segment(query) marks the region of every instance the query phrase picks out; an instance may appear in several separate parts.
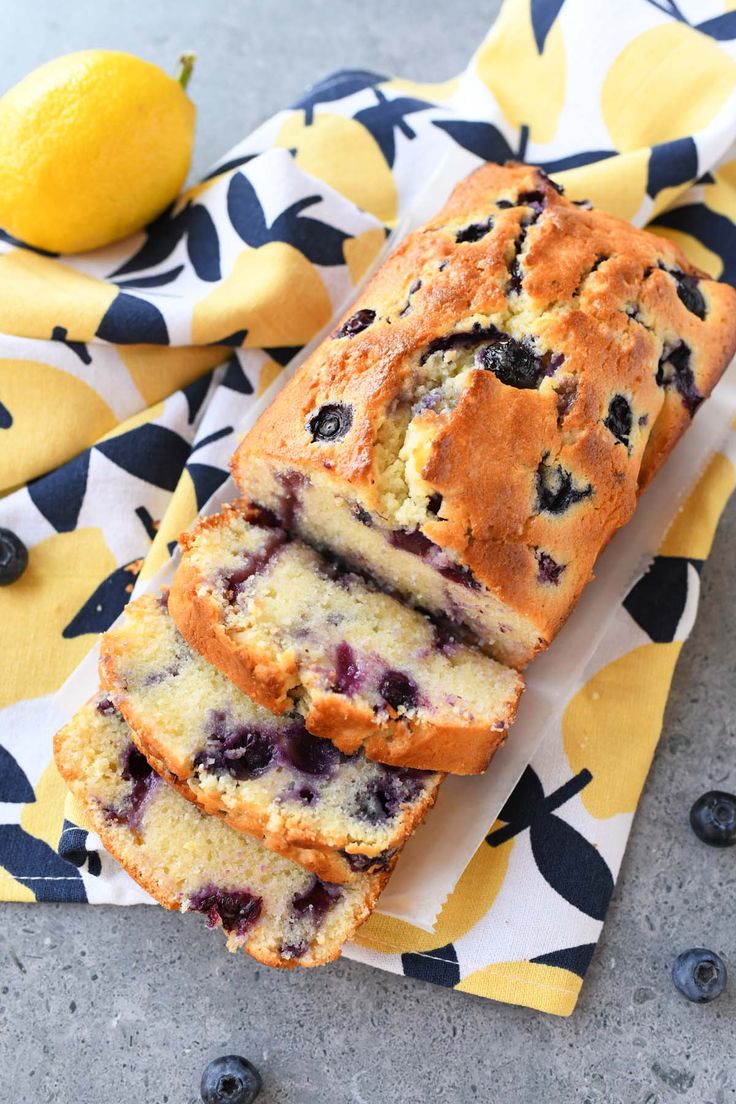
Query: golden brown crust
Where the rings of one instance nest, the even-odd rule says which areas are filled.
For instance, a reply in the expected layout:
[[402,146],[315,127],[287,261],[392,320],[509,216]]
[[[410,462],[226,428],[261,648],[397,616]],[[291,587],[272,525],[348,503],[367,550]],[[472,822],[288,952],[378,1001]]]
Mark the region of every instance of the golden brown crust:
[[[84,776],[80,771],[78,759],[67,745],[67,735],[70,725],[66,725],[54,735],[53,749],[56,765],[84,815],[87,825],[96,832],[105,848],[137,883],[156,901],[170,911],[187,911],[182,901],[168,892],[152,870],[145,870],[145,852],[138,846],[131,847],[127,838],[131,833],[106,817],[104,811],[94,797]],[[323,965],[338,958],[343,944],[316,944],[301,958],[284,958],[262,944],[256,933],[240,945],[249,955],[265,965],[287,969]],[[344,940],[348,940],[371,913],[390,876],[390,871],[372,876],[360,910],[355,914],[351,930],[344,933]]]
[[[479,369],[453,409],[413,414],[430,441],[420,474],[442,499],[442,518],[427,517],[420,530],[470,570],[486,590],[527,622],[530,631],[524,661],[551,641],[591,577],[596,558],[613,533],[631,517],[639,492],[652,478],[690,422],[694,406],[711,391],[736,350],[736,292],[692,266],[676,245],[603,212],[584,209],[561,196],[543,173],[530,166],[488,164],[460,183],[436,218],[408,236],[380,268],[349,312],[375,310],[376,320],[350,338],[330,336],[316,350],[244,439],[233,459],[233,476],[246,497],[255,460],[331,482],[335,493],[392,523],[381,497],[376,442],[380,426],[412,392],[413,381],[430,343],[478,324],[533,337],[538,350],[564,358],[536,388],[507,387],[492,371]],[[535,507],[539,466],[544,458],[572,473],[579,487],[592,486],[591,494],[557,515]],[[352,427],[339,441],[314,443],[306,428],[315,410],[325,402],[351,405]],[[631,400],[634,421],[628,448],[605,426],[610,401],[619,394]],[[477,240],[455,240],[462,227],[481,223],[491,215],[493,228]],[[708,308],[704,319],[686,305],[688,279]],[[564,569],[552,585],[539,571],[542,553]],[[672,356],[681,344],[681,377],[675,383]],[[572,403],[564,410],[567,385],[575,392]]]

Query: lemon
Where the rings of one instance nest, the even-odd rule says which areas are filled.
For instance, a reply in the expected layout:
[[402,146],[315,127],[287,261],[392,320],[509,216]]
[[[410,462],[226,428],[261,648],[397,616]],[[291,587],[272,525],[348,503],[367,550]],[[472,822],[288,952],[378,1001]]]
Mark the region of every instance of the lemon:
[[21,241],[52,252],[75,253],[102,247],[141,229],[172,202],[182,187],[190,165],[196,109],[184,91],[193,59],[183,58],[184,68],[180,82],[166,74],[158,66],[120,51],[87,50],[63,56],[36,69],[0,98],[0,227]]

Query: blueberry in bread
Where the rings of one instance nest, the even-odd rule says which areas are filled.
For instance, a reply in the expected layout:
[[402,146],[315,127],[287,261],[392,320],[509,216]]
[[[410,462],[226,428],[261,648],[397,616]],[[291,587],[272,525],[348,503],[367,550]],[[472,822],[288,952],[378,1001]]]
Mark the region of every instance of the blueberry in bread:
[[388,878],[388,873],[358,876],[349,886],[328,883],[268,849],[252,838],[234,831],[216,817],[206,816],[162,780],[136,748],[127,725],[104,694],[82,708],[54,738],[56,764],[91,826],[107,849],[145,890],[167,909],[203,912],[210,927],[222,927],[232,952],[240,947],[264,964],[284,967],[321,965],[337,957],[344,942],[368,916]]
[[506,736],[522,686],[521,676],[453,637],[449,631],[296,540],[292,540],[267,512],[226,507],[220,514],[204,519],[182,538],[184,552],[169,595],[169,611],[185,639],[248,695],[273,712],[300,711],[308,731],[332,741],[343,753],[354,754],[361,746],[369,758],[390,764],[462,773],[481,772]]
[[607,214],[569,201],[541,171],[529,166],[487,164],[461,182],[437,217],[408,236],[374,276],[349,314],[317,349],[240,444],[232,468],[243,497],[274,512],[288,530],[367,571],[422,607],[465,624],[504,662],[521,668],[553,639],[591,576],[596,558],[613,533],[631,517],[640,490],[650,481],[717,381],[736,349],[736,292],[693,267],[674,244]]
[[361,752],[346,757],[331,742],[311,736],[297,714],[275,716],[252,701],[183,640],[162,601],[147,594],[128,605],[122,622],[102,639],[100,669],[103,686],[130,726],[135,743],[156,771],[205,812],[223,817],[233,829],[253,834],[268,846],[331,882],[351,882],[364,872],[391,870],[401,846],[434,803],[442,775],[402,768],[393,768],[369,761]]

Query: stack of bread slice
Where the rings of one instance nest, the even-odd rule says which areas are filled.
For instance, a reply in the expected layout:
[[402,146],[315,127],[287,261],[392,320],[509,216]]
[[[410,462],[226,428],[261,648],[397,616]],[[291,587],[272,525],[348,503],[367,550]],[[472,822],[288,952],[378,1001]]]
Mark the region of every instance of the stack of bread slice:
[[198,523],[182,540],[183,554],[170,593],[138,597],[101,641],[100,692],[56,736],[56,761],[90,824],[125,869],[165,907],[204,912],[210,925],[224,928],[230,948],[241,946],[261,961],[275,966],[314,965],[331,960],[372,910],[407,841],[435,801],[445,771],[480,772],[504,738],[522,688],[522,678],[455,635],[446,625],[406,606],[365,579],[292,537],[259,509],[240,503]]

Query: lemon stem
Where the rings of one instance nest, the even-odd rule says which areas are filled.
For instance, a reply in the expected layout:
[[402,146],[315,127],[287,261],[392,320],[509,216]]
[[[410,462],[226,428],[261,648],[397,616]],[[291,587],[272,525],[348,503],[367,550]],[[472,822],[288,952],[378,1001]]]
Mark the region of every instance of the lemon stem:
[[179,62],[182,68],[177,79],[183,89],[186,91],[190,78],[192,74],[197,55],[192,52],[188,52],[181,55]]

